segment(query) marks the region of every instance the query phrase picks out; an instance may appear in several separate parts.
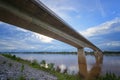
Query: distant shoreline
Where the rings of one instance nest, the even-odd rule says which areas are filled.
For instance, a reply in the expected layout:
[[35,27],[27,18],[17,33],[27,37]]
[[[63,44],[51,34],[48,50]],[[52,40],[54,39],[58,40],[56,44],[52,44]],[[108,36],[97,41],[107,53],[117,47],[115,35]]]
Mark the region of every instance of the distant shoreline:
[[[11,53],[10,54],[12,53],[13,54],[77,54],[77,52],[0,52],[0,54],[6,53],[7,54]],[[117,52],[113,51],[104,51],[103,54],[106,55],[120,55],[120,51],[115,51]],[[85,52],[86,55],[93,55],[95,53],[91,52]]]

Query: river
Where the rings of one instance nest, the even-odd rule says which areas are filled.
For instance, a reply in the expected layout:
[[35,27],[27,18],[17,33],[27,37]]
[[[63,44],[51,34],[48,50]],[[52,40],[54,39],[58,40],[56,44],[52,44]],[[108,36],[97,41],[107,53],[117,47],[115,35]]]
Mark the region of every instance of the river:
[[[17,56],[22,58],[23,59],[32,60],[36,59],[38,62],[42,62],[40,61],[44,60],[48,63],[54,63],[56,68],[56,66],[59,66],[61,68],[61,72],[66,68],[68,69],[68,73],[71,74],[77,74],[79,70],[78,67],[78,62],[77,57],[79,57],[75,54],[36,54],[32,53],[34,54],[28,54],[22,53],[20,54],[14,54]],[[120,55],[113,55],[115,56],[109,55],[104,55],[103,61],[103,65],[102,63],[100,74],[102,75],[106,73],[107,72],[115,73],[117,76],[120,76]],[[91,70],[93,67],[95,63],[95,57],[91,55],[87,55],[86,57],[87,61],[87,70],[90,71],[91,71]]]

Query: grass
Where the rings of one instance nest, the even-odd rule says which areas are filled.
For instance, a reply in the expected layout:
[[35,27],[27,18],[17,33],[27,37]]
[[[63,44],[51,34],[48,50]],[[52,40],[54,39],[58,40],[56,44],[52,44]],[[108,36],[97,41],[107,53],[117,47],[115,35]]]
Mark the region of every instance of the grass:
[[24,68],[24,67],[23,63],[21,67],[21,72],[23,72]]
[[113,73],[106,73],[106,75],[105,76],[101,76],[96,80],[120,80],[120,77],[118,77]]
[[33,78],[29,79],[32,80],[36,80]]
[[26,76],[21,76],[16,80],[26,80],[25,77]]

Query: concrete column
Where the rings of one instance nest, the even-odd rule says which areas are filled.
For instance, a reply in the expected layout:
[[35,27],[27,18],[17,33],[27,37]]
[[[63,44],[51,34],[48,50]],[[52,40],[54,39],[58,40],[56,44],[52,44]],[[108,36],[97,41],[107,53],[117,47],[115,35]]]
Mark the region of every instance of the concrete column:
[[79,73],[81,77],[86,78],[87,76],[87,66],[86,59],[85,55],[84,50],[83,48],[79,48],[78,51],[78,63],[79,69]]
[[100,63],[97,63],[93,64],[93,65],[91,69],[88,73],[88,75],[86,79],[87,80],[95,80],[95,78],[99,76],[101,71],[101,67],[102,67]]
[[95,54],[96,63],[101,64],[103,63],[103,56],[102,52],[98,51],[95,51],[94,56]]

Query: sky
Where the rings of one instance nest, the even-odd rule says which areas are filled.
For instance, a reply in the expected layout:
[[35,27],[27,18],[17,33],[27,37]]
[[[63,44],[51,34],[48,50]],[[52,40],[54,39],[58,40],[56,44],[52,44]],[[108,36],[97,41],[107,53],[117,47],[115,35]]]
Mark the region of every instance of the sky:
[[[103,51],[120,51],[120,4],[119,6],[120,0],[39,0],[43,3],[55,13],[59,16],[74,29],[81,34],[91,42],[98,47]],[[55,52],[62,51],[77,51],[77,49],[67,44],[57,40],[50,38],[46,36],[29,31],[12,25],[2,22],[0,22],[0,52],[30,52],[49,51]]]

